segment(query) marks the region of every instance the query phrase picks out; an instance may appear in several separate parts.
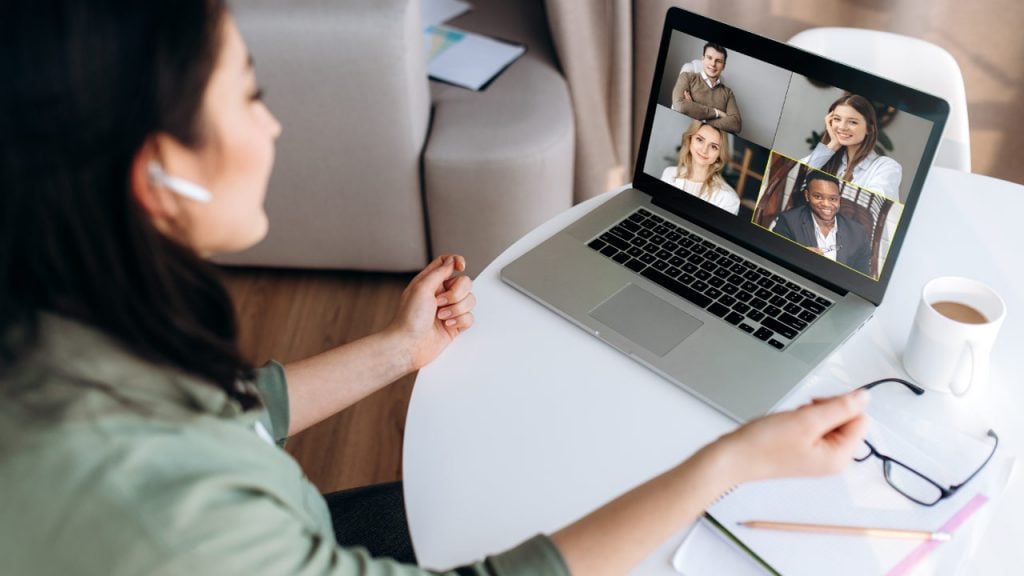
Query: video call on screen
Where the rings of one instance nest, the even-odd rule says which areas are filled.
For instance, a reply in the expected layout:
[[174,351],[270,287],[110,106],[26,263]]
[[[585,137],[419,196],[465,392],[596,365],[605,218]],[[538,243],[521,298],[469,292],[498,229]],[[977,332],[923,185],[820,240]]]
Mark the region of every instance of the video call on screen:
[[827,85],[730,49],[674,30],[661,80],[643,172],[705,202],[873,280],[878,280],[903,212],[904,204],[932,128],[931,121],[834,86]]

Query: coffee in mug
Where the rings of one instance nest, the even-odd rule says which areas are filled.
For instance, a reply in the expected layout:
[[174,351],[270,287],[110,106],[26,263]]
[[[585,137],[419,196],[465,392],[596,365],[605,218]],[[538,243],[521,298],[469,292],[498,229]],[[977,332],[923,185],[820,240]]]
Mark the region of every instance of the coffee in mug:
[[998,294],[986,285],[971,279],[956,277],[941,277],[929,281],[924,287],[903,359],[908,374],[923,387],[962,396],[970,389],[985,382],[988,378],[989,356],[1006,313],[1006,306]]
[[949,301],[941,301],[931,305],[937,312],[950,319],[958,322],[970,324],[985,324],[988,320],[981,312],[970,306],[961,302]]

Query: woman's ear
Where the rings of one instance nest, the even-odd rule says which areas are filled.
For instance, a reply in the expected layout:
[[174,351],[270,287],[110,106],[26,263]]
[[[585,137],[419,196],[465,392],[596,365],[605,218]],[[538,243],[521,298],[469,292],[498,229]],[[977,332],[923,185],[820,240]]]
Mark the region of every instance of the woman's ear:
[[169,233],[175,228],[173,224],[178,216],[179,212],[179,206],[172,194],[152,178],[150,171],[150,164],[160,165],[161,161],[156,137],[149,137],[133,158],[130,169],[129,184],[132,196],[142,210],[144,214],[150,218],[156,228],[162,232]]

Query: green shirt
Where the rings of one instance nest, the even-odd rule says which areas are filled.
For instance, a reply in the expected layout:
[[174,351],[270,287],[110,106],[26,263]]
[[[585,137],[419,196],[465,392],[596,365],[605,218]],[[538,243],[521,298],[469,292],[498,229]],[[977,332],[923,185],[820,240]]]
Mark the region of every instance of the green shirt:
[[[257,420],[282,444],[289,424],[286,384],[282,367],[274,361],[260,369],[256,384],[268,409],[245,412],[221,390],[186,374],[145,362],[99,331],[65,319],[43,315],[39,344],[0,380],[0,573],[19,576],[74,575],[118,576],[123,575],[391,575],[427,573],[423,569],[369,556],[363,548],[345,549],[337,546],[326,503],[289,454],[257,435]],[[568,574],[560,554],[548,538],[540,535],[513,549],[461,570],[459,574]]]

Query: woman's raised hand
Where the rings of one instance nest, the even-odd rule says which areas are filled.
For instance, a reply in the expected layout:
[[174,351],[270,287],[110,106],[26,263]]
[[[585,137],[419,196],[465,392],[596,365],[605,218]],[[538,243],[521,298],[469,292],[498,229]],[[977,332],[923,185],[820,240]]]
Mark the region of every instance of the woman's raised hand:
[[442,255],[431,262],[412,280],[403,292],[398,310],[390,328],[401,336],[400,340],[407,346],[412,370],[418,370],[436,358],[461,332],[470,328],[474,321],[472,310],[477,302],[471,291],[473,281],[467,276],[456,274],[466,269],[465,259],[459,255]]
[[834,126],[835,118],[835,113],[830,111],[825,116],[825,128],[830,141],[826,144],[829,149],[836,152],[841,146],[836,135],[836,130]]

